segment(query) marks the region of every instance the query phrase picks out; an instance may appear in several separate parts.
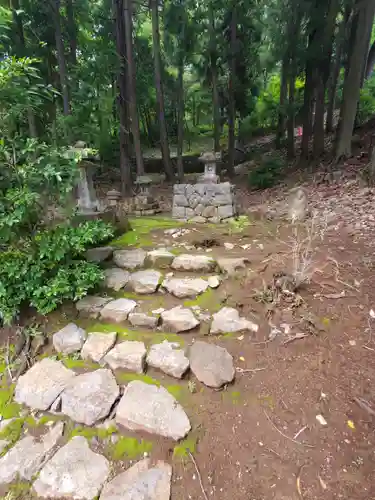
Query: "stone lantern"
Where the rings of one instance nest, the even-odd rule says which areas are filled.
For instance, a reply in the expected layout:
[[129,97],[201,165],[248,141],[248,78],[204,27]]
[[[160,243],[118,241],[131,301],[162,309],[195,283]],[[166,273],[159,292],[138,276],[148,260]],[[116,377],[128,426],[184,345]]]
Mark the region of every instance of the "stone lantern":
[[215,184],[219,183],[219,177],[216,173],[216,164],[219,159],[220,161],[220,153],[206,152],[201,155],[199,159],[204,165],[204,171],[203,175],[199,178],[198,182],[204,184]]
[[135,181],[135,183],[139,190],[138,194],[134,197],[134,206],[133,211],[135,215],[153,215],[160,212],[159,204],[152,195],[150,190],[152,183],[152,179],[145,175],[143,176],[138,176]]
[[118,191],[114,189],[109,191],[108,190],[106,197],[107,198],[108,206],[112,207],[116,207],[121,198],[121,193]]
[[99,211],[99,201],[98,201],[93,181],[93,172],[95,165],[91,162],[83,160],[79,164],[79,179],[77,185],[77,205],[79,212],[85,214]]

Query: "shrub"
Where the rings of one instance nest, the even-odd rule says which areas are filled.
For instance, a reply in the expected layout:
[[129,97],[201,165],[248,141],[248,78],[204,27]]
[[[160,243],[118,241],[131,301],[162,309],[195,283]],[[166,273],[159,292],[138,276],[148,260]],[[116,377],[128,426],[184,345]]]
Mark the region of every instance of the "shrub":
[[9,246],[0,255],[1,259],[0,274],[0,310],[5,322],[10,323],[14,317],[19,312],[22,305],[30,305],[35,307],[39,313],[46,314],[52,311],[65,300],[76,300],[86,295],[88,290],[96,286],[104,278],[98,265],[84,261],[84,252],[88,246],[97,244],[107,240],[113,236],[113,229],[102,221],[93,221],[80,224],[77,228],[67,225],[40,231],[30,238],[26,237],[14,244]]
[[285,166],[286,166],[285,161],[279,154],[273,153],[272,155],[268,155],[262,158],[261,163],[256,167],[250,171],[248,177],[249,187],[253,189],[265,189],[273,186],[279,182],[283,178]]

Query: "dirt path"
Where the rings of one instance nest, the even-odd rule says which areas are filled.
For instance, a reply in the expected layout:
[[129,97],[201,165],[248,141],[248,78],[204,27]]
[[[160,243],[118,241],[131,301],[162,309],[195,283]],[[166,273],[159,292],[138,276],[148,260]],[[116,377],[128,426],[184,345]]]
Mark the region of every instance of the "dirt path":
[[[146,435],[134,434],[152,443],[151,457],[173,464],[172,500],[204,499],[199,475],[208,498],[242,500],[268,500],[367,499],[375,498],[374,447],[375,443],[373,415],[357,404],[354,398],[363,398],[375,411],[375,399],[372,388],[374,380],[375,320],[369,315],[375,301],[372,273],[372,251],[353,239],[345,230],[330,230],[316,248],[313,259],[314,279],[296,295],[281,294],[273,303],[266,285],[272,285],[275,272],[291,272],[291,227],[277,221],[267,221],[239,227],[188,226],[189,232],[174,239],[160,230],[152,234],[152,248],[162,243],[178,252],[203,253],[215,257],[246,256],[250,262],[246,270],[224,281],[211,299],[199,306],[212,312],[222,305],[236,308],[245,316],[261,325],[257,334],[235,334],[220,336],[205,336],[203,340],[223,346],[232,354],[237,371],[235,382],[218,391],[206,387],[191,376],[180,382],[155,370],[148,370],[147,375],[174,389],[192,424],[192,431],[182,446],[182,453],[177,453],[174,442]],[[47,327],[51,333],[69,320],[70,308],[51,316]],[[161,304],[167,308],[175,305],[175,300],[166,296],[146,300],[148,310]],[[180,334],[186,345],[204,334]],[[116,467],[121,470],[132,462],[123,457]],[[205,248],[205,240],[215,240],[216,246]],[[294,335],[302,333],[307,337],[288,342]],[[193,394],[188,390],[189,380],[194,381]],[[194,456],[199,472],[189,456],[188,449]],[[13,498],[32,498],[24,494]],[[96,443],[97,449],[104,451],[100,443]]]

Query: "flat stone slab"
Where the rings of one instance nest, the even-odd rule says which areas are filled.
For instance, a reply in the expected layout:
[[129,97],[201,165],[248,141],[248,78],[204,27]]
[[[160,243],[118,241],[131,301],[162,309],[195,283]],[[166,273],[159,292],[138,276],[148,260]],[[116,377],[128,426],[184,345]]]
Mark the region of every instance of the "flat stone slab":
[[145,362],[147,351],[143,342],[135,341],[125,341],[118,344],[111,350],[107,354],[104,358],[104,362],[108,364],[112,370],[121,369],[125,369],[139,373],[144,373]]
[[221,280],[219,276],[211,276],[209,277],[208,277],[207,281],[210,288],[215,289],[219,287],[221,283]]
[[171,490],[172,467],[165,462],[159,461],[154,465],[152,465],[150,459],[147,458],[140,461],[125,471],[121,473],[105,485],[100,496],[100,500],[170,500]]
[[117,332],[107,333],[94,332],[90,333],[82,349],[81,353],[81,357],[84,359],[91,360],[97,363],[99,363],[109,350],[115,345],[117,336]]
[[15,391],[15,401],[20,404],[24,404],[29,407],[38,410],[46,411],[58,397],[61,393],[69,384],[76,375],[73,371],[66,368],[62,362],[53,360],[48,358],[45,358],[36,363],[23,375],[18,379]]
[[219,267],[221,272],[229,275],[230,276],[234,275],[239,270],[246,269],[246,265],[249,261],[245,258],[218,258],[217,261]]
[[167,278],[163,283],[163,287],[170,293],[175,296],[179,298],[195,297],[200,294],[206,291],[209,287],[209,283],[205,280],[201,278]]
[[113,299],[109,297],[87,296],[77,302],[76,303],[76,308],[79,313],[84,315],[95,319],[99,317],[101,309],[109,302]]
[[200,323],[191,310],[180,306],[174,308],[161,313],[162,321],[164,326],[171,331],[176,332],[182,332],[191,330],[197,327]]
[[199,381],[210,387],[219,388],[228,383],[233,381],[235,374],[235,370],[233,362],[233,357],[229,354],[227,350],[219,346],[199,341],[196,341],[189,349],[190,368]]
[[169,268],[172,263],[176,255],[163,248],[159,248],[161,249],[156,249],[151,251],[147,253],[147,261],[153,266],[160,268]]
[[63,354],[68,355],[80,351],[86,339],[87,335],[85,330],[79,327],[73,323],[70,323],[53,335],[53,345],[56,351]]
[[159,317],[155,316],[150,316],[145,313],[139,312],[132,312],[134,313],[130,313],[128,319],[132,326],[139,327],[156,328],[158,324],[159,321]]
[[183,254],[176,257],[173,261],[171,267],[176,270],[193,271],[199,271],[210,272],[214,270],[216,266],[215,260],[205,255],[197,255]]
[[108,416],[114,403],[119,395],[119,388],[115,378],[111,371],[107,369],[98,369],[98,370],[79,375],[73,379],[70,385],[66,388],[62,394],[61,412],[70,417],[73,421],[90,426],[103,419]]
[[108,320],[112,322],[119,323],[125,321],[130,313],[136,308],[137,304],[135,301],[125,298],[121,298],[110,302],[102,309],[100,314],[102,319]]
[[20,440],[0,459],[0,482],[5,484],[13,482],[19,477],[26,480],[31,480],[32,478],[52,455],[59,439],[62,437],[64,426],[63,422],[58,422],[55,426],[50,429],[45,435],[41,437],[39,442],[32,436],[27,436]]
[[189,420],[184,410],[174,397],[163,387],[159,387],[147,384],[141,381],[132,381],[126,387],[122,398],[118,406],[115,419],[117,423],[130,430],[137,431],[144,431],[173,439],[177,441],[185,437],[191,428]]
[[102,246],[104,247],[99,247],[90,249],[86,251],[86,258],[89,262],[93,262],[100,263],[105,261],[111,258],[113,254],[114,248],[110,246]]
[[143,267],[145,262],[146,256],[147,255],[145,251],[141,249],[135,249],[131,250],[118,250],[114,252],[113,259],[114,263],[119,267],[130,270],[134,270]]
[[189,360],[185,355],[185,353],[178,343],[171,343],[166,340],[161,343],[152,345],[147,357],[147,364],[152,367],[159,369],[167,374],[180,379],[185,374],[189,367]]
[[129,284],[134,291],[139,294],[151,294],[156,292],[162,279],[162,274],[158,271],[150,269],[146,270],[142,270],[134,273],[131,276]]
[[33,484],[33,488],[38,496],[45,498],[70,498],[80,500],[92,500],[99,495],[101,489],[108,477],[110,470],[110,466],[108,460],[104,457],[91,451],[86,439],[81,436],[76,436],[57,452],[54,456],[41,470],[39,476]]
[[239,316],[239,313],[236,309],[228,307],[224,307],[218,312],[213,315],[213,320],[210,329],[210,333],[214,334],[225,333],[231,333],[243,331],[249,330],[247,331],[258,332],[258,325],[251,321]]
[[104,287],[118,291],[127,285],[130,279],[130,273],[122,269],[115,267],[117,268],[111,268],[104,271],[105,278],[104,279]]

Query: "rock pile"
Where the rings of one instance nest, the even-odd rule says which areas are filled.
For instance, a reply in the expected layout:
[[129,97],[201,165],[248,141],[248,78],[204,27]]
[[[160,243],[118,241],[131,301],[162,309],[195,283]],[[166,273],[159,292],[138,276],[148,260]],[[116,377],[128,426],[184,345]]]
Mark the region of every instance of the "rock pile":
[[205,222],[218,223],[235,216],[236,212],[234,194],[234,186],[227,182],[216,184],[178,184],[174,185],[173,197],[172,218],[204,223]]

